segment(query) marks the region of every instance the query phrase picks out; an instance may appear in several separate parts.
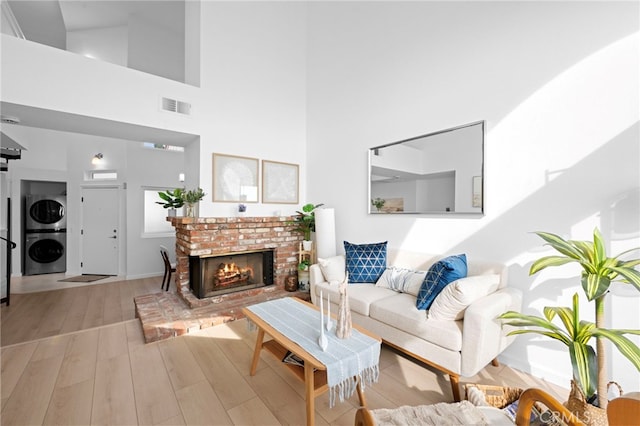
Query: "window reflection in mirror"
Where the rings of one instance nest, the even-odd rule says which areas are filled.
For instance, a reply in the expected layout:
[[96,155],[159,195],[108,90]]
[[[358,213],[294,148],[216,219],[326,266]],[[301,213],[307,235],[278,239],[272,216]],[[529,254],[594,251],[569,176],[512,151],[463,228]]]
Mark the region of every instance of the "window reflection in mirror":
[[370,197],[369,212],[385,214],[393,213],[406,214],[483,214],[484,200],[483,193],[484,163],[483,159],[485,126],[485,121],[479,121],[372,148],[369,152],[369,193]]

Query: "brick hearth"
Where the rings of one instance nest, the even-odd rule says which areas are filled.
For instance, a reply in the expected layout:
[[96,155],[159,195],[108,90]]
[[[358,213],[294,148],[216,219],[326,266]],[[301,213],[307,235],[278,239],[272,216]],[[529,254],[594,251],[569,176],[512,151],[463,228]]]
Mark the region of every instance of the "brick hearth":
[[[141,320],[146,343],[184,334],[190,331],[207,327],[242,318],[241,308],[259,302],[282,297],[293,296],[309,299],[309,293],[284,291],[284,284],[288,276],[297,274],[297,270],[299,243],[302,237],[290,223],[292,217],[201,218],[174,217],[168,218],[176,230],[176,272],[174,281],[176,292],[151,294],[135,298],[136,316]],[[189,283],[189,256],[222,255],[275,248],[274,285],[202,299],[198,299],[191,291]]]
[[288,292],[270,285],[267,290],[256,292],[255,289],[231,294],[224,298],[214,298],[218,301],[199,308],[191,309],[180,296],[173,292],[167,292],[155,293],[136,297],[134,300],[136,308],[136,317],[140,319],[142,324],[145,342],[149,343],[186,334],[201,329],[244,318],[240,308],[273,299],[291,296],[297,297],[310,301],[310,295],[306,292]]

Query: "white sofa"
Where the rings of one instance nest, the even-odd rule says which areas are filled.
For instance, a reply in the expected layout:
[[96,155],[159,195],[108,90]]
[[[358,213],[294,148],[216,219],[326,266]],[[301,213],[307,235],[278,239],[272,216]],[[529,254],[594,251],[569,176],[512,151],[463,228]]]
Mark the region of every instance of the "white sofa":
[[[385,343],[420,361],[432,366],[449,375],[454,399],[460,401],[459,377],[469,377],[475,375],[489,363],[497,364],[496,358],[515,338],[506,336],[509,330],[495,317],[509,310],[521,311],[522,291],[507,286],[507,269],[505,265],[467,259],[468,277],[479,275],[491,275],[496,281],[497,289],[473,302],[465,309],[462,320],[444,320],[428,318],[427,311],[416,309],[416,295],[403,293],[371,284],[348,284],[347,291],[353,322],[379,335]],[[321,290],[325,299],[329,293],[332,306],[331,311],[335,314],[339,301],[338,282],[327,282],[319,265],[315,264],[310,267],[310,290],[312,302],[317,305]],[[427,271],[431,264],[444,257],[417,253],[390,250],[387,255],[387,265],[416,270]]]

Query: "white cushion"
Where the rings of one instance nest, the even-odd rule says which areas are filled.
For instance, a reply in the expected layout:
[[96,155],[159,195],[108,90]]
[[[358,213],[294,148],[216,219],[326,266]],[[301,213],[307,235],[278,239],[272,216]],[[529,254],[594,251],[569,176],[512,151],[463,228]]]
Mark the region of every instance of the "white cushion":
[[432,343],[453,351],[460,351],[462,346],[462,321],[443,321],[427,319],[424,311],[416,309],[416,297],[405,293],[396,293],[395,297],[389,297],[370,303],[370,317],[374,319]]
[[393,266],[386,269],[376,283],[376,286],[390,289],[399,292],[408,293],[417,296],[421,285],[425,277],[426,271],[417,271],[409,269],[394,267]]
[[489,406],[478,406],[480,407],[475,407],[483,413],[487,420],[489,425],[494,426],[513,426],[514,423],[504,411],[495,407]]
[[490,274],[488,275],[479,275],[462,278],[447,285],[435,299],[427,313],[428,319],[441,320],[461,320],[464,316],[464,312],[468,306],[477,300],[497,290],[500,280],[500,276],[496,274]]
[[389,289],[377,287],[371,283],[353,283],[347,285],[347,293],[349,300],[349,306],[352,311],[369,317],[371,304],[381,299],[394,298],[402,294],[400,294]]
[[328,258],[318,258],[318,263],[326,281],[330,283],[340,283],[344,281],[346,268],[345,259],[346,258],[342,255],[332,257]]

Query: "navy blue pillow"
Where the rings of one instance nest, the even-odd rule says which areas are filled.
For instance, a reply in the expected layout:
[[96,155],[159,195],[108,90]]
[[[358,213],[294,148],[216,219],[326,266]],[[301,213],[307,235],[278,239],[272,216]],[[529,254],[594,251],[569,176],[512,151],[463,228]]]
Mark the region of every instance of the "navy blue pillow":
[[357,245],[344,241],[346,266],[350,283],[375,283],[386,269],[387,265],[387,242]]
[[430,267],[420,288],[417,298],[416,307],[420,310],[424,310],[429,309],[434,300],[441,291],[450,283],[459,279],[467,276],[467,266],[465,253],[459,255],[451,256],[441,259]]

